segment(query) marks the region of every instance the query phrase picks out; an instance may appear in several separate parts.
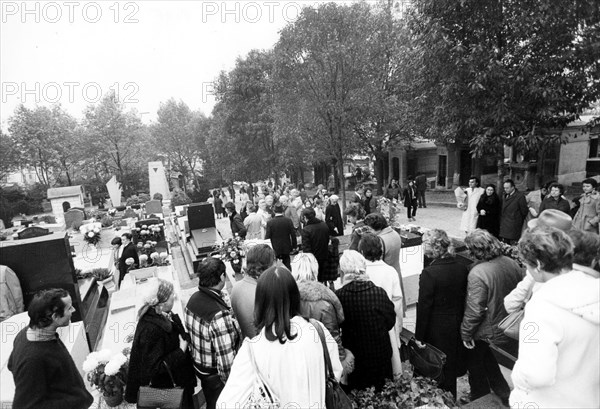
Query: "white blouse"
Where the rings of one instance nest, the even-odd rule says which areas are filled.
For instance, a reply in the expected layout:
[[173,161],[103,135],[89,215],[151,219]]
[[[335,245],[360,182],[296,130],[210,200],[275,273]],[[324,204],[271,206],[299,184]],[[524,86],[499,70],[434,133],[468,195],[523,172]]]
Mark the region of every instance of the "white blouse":
[[[291,318],[291,333],[299,336],[281,345],[278,340],[271,342],[266,339],[264,329],[253,339],[245,339],[234,361],[229,378],[217,402],[217,408],[230,408],[241,407],[248,398],[253,389],[254,381],[254,373],[249,353],[249,343],[252,343],[256,364],[271,390],[281,403],[282,407],[325,409],[325,365],[322,346],[316,329],[307,321],[299,316]],[[320,324],[324,331],[335,377],[339,380],[343,370],[339,358],[337,344],[326,328]]]

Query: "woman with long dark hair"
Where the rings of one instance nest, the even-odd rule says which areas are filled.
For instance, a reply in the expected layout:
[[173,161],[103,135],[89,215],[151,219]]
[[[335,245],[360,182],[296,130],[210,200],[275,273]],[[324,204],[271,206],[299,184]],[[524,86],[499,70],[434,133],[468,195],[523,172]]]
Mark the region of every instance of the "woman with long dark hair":
[[492,184],[488,184],[485,189],[485,191],[481,196],[477,205],[477,211],[479,215],[477,222],[477,228],[485,229],[486,230],[496,237],[498,237],[501,205],[500,199],[496,192],[496,187]]
[[[315,329],[312,324],[300,315],[300,294],[295,280],[287,268],[280,266],[274,266],[263,272],[257,282],[254,314],[258,335],[252,339],[246,339],[235,358],[229,378],[218,400],[217,407],[230,407],[243,406],[252,392],[256,375],[251,359],[254,358],[255,364],[271,391],[279,400],[282,407],[325,407],[325,364],[322,347]],[[339,359],[337,345],[326,328],[319,322],[328,340],[327,347],[336,377],[340,378],[342,367]]]

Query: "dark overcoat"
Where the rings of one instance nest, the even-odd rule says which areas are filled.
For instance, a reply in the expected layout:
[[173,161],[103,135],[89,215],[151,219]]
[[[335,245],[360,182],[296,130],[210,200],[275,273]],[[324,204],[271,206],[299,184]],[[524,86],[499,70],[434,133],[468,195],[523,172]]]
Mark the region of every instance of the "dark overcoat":
[[306,253],[312,253],[319,262],[320,266],[325,263],[328,257],[329,229],[324,222],[316,218],[308,220],[302,231],[302,250]]
[[502,201],[501,217],[500,222],[500,228],[499,237],[513,240],[517,240],[520,238],[524,221],[528,213],[528,209],[525,196],[519,191],[515,190],[515,192],[509,196],[505,195]]
[[173,387],[172,382],[163,361],[168,365],[177,385],[184,388],[187,403],[191,398],[196,382],[191,356],[180,349],[179,335],[189,339],[178,316],[174,314],[171,320],[157,313],[151,308],[141,317],[137,325],[131,350],[127,380],[125,400],[131,403],[137,402],[137,395],[140,386],[150,385],[159,388],[166,388]]
[[[344,234],[344,225],[339,204],[329,204],[326,208],[325,216],[325,220],[329,229],[329,234],[332,236],[340,236]],[[333,230],[337,228],[337,233]]]
[[118,261],[118,267],[120,274],[120,280],[122,280],[127,272],[128,266],[125,261],[129,258],[134,258],[134,264],[139,268],[139,259],[137,250],[135,245],[131,242],[126,246],[125,246]]
[[[495,192],[490,196],[484,193],[481,197],[477,205],[478,217],[477,224],[477,228],[484,229],[498,238],[499,232],[500,218],[501,204],[498,196]],[[485,210],[485,217],[479,214],[481,210]]]
[[270,239],[272,247],[277,256],[282,255],[288,255],[291,253],[292,249],[296,247],[297,243],[295,231],[292,220],[290,218],[283,216],[276,216],[267,222],[265,239]]
[[461,376],[466,368],[466,352],[461,339],[460,328],[463,317],[467,286],[468,270],[464,264],[457,262],[453,256],[448,258],[436,259],[424,269],[419,279],[419,292],[417,308],[417,316],[415,336],[417,340],[429,343],[443,351],[447,356],[447,360],[444,370],[444,380],[441,385],[443,389],[455,388],[451,392],[456,393],[456,377]]

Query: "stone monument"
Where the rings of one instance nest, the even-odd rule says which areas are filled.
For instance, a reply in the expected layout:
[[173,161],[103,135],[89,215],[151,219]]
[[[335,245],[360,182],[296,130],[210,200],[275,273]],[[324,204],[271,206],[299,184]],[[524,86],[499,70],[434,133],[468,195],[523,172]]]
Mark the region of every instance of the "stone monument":
[[121,205],[121,197],[122,195],[121,184],[117,181],[116,176],[113,176],[106,184],[109,195],[112,205],[112,207],[116,207]]
[[154,162],[148,162],[150,195],[153,199],[155,193],[159,193],[163,196],[163,200],[170,201],[171,196],[168,183],[166,178],[165,169],[162,162],[158,161]]

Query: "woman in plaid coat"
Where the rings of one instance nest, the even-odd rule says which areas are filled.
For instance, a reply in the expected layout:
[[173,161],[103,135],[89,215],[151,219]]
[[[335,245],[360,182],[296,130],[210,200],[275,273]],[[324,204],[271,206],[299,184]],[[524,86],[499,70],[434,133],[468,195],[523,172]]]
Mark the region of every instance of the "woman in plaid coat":
[[378,390],[382,389],[386,379],[392,379],[393,375],[391,360],[392,354],[392,348],[388,332],[394,327],[396,320],[394,305],[384,290],[371,282],[366,274],[366,265],[364,257],[354,250],[346,250],[340,259],[340,269],[343,286],[336,293],[342,305],[345,321],[341,324],[342,334],[342,344],[354,353],[355,357],[354,371],[348,375],[348,389],[363,389],[373,386]]

